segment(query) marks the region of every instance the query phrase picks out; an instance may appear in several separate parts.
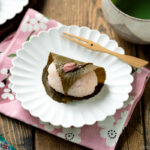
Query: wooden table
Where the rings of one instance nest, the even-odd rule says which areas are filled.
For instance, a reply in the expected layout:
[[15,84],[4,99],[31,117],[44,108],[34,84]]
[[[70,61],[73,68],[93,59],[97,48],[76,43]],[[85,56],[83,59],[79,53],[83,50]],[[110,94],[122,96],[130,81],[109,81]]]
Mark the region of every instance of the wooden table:
[[[45,0],[42,12],[45,15],[49,17],[57,20],[64,24],[69,25],[75,24],[81,26],[87,26],[93,29],[98,29],[100,32],[109,34],[110,38],[117,40],[120,46],[121,46],[125,49],[127,54],[129,54],[143,58],[150,61],[150,46],[145,46],[135,45],[127,42],[123,40],[118,37],[110,26],[105,22],[101,7],[101,0]],[[0,114],[0,134],[8,141],[18,150],[78,150],[87,149],[85,148],[71,143],[39,130],[33,127],[27,125],[21,122],[11,119]],[[143,150],[150,149],[150,81],[147,85],[143,95],[135,110],[127,127],[123,132],[121,136],[117,145],[116,150]],[[150,68],[150,64],[148,67]]]

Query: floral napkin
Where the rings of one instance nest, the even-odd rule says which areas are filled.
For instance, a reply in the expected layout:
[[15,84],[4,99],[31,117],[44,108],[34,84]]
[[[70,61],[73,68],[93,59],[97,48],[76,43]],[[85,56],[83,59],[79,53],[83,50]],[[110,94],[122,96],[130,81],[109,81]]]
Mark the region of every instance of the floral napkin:
[[47,30],[50,28],[55,27],[61,24],[53,20],[49,20],[45,17],[31,8],[27,12],[16,33],[12,34],[0,43],[0,53],[1,51],[0,58],[0,113],[1,113],[12,118],[20,120],[26,123],[41,129],[49,133],[57,136],[72,142],[79,144],[92,149],[99,150],[113,150],[117,142],[122,131],[127,124],[137,103],[141,97],[145,87],[146,83],[150,74],[150,70],[144,68],[137,70],[133,73],[134,78],[134,82],[132,83],[133,89],[128,100],[124,104],[123,108],[116,111],[115,115],[107,117],[104,121],[95,123],[95,124],[90,126],[86,125],[81,128],[73,128],[75,127],[68,128],[56,127],[48,123],[43,123],[37,118],[31,116],[29,112],[23,109],[19,101],[16,100],[14,95],[11,90],[11,85],[9,82],[9,78],[10,74],[9,70],[12,65],[11,61],[16,55],[16,51],[21,47],[23,42],[30,39],[30,35],[34,35],[43,30]]
[[17,150],[11,146],[4,138],[0,136],[0,150]]

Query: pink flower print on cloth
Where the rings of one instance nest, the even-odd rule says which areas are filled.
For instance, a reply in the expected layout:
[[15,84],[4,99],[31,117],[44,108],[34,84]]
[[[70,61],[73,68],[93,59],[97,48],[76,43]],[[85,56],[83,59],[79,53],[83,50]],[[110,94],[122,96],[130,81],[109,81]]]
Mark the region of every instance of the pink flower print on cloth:
[[1,93],[1,98],[4,100],[8,98],[10,100],[14,100],[15,97],[14,96],[11,89],[11,83],[9,83],[8,86],[8,88],[4,88],[3,91],[2,95]]
[[0,88],[4,88],[5,86],[6,85],[2,82],[0,82]]
[[15,97],[14,94],[13,94],[11,89],[12,85],[8,80],[9,80],[10,73],[8,68],[3,68],[1,69],[0,70],[0,75],[5,76],[5,78],[1,81],[0,82],[0,101],[2,101],[6,99],[10,100],[14,100]]
[[35,17],[33,18],[31,18],[28,16],[27,15],[22,25],[22,28],[21,28],[23,32],[28,32],[35,31],[36,32],[40,30],[41,29],[42,30],[46,30],[47,29],[47,25],[46,24],[49,20],[40,14],[35,14]]
[[123,127],[129,112],[127,111],[125,111],[121,113],[121,119],[117,120],[116,124],[115,122],[115,118],[112,116],[107,117],[104,121],[98,122],[98,126],[102,128],[104,128],[100,130],[100,137],[105,138],[106,140],[106,145],[110,147],[111,147],[115,146],[121,133],[122,133]]
[[123,108],[125,108],[129,105],[132,105],[134,102],[134,96],[129,96],[128,100],[124,102]]
[[64,128],[63,127],[62,132],[58,133],[57,135],[62,138],[76,143],[80,143],[81,141],[80,135],[79,137],[80,131],[82,129],[78,128],[72,127],[70,128]]
[[23,32],[30,32],[34,29],[33,28],[30,22],[29,17],[30,16],[26,16],[26,17],[22,25],[22,28],[21,28]]
[[48,132],[51,132],[55,130],[56,129],[62,128],[59,126],[54,126],[49,123],[47,123],[40,121],[40,124],[44,125],[44,130]]
[[3,75],[7,75],[8,73],[8,69],[6,68],[2,68],[0,71],[1,74]]
[[[45,17],[39,13],[31,9],[29,9],[18,29],[16,33],[11,36],[5,39],[1,47],[1,45],[0,44],[0,49],[5,49],[5,51],[3,51],[3,55],[0,55],[0,102],[5,102],[5,103],[10,100],[14,100],[15,98],[11,90],[7,85],[9,85],[8,79],[10,75],[10,73],[9,69],[11,68],[12,64],[12,60],[15,56],[16,58],[16,51],[22,47],[22,43],[30,39],[31,35],[35,34],[39,34],[37,33],[42,30],[46,30],[52,27],[54,27],[58,26],[58,23],[54,20],[49,20]],[[10,41],[10,42],[7,41],[11,40]],[[5,100],[7,101],[4,101]]]
[[[60,127],[56,127],[48,123],[43,123],[37,118],[32,116],[28,111],[23,109],[21,103],[14,98],[11,96],[11,89],[10,91],[11,86],[9,83],[9,69],[12,65],[11,61],[16,55],[16,51],[21,48],[23,43],[27,40],[29,40],[32,34],[36,35],[39,31],[46,30],[52,27],[60,26],[61,24],[53,20],[49,20],[34,10],[33,9],[29,9],[26,14],[16,33],[9,37],[7,37],[4,41],[0,43],[0,51],[2,52],[0,56],[0,113],[10,117],[21,121],[48,132],[48,133],[53,134],[57,136],[67,140],[90,148],[96,150],[114,150],[116,144],[120,134],[129,121],[133,111],[143,92],[150,73],[149,69],[143,68],[134,73],[133,90],[128,100],[124,103],[124,107],[116,111],[115,115],[109,117],[102,122],[98,122],[93,125],[88,126],[84,126],[81,128],[68,128],[68,129]],[[2,100],[1,96],[6,99]]]

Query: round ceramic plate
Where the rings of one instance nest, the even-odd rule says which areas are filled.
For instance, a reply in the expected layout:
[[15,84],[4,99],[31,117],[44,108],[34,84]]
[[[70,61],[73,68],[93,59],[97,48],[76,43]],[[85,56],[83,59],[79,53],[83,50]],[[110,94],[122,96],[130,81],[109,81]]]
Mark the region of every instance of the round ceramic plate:
[[0,0],[0,25],[5,23],[8,19],[12,19],[14,16],[22,11],[24,6],[26,6],[28,4],[29,0]]
[[[22,49],[17,52],[17,57],[13,61],[13,66],[11,69],[11,73],[12,75],[10,79],[13,85],[12,91],[16,93],[16,98],[21,101],[22,105],[25,109],[29,110],[32,115],[40,118],[44,122],[48,122],[56,126],[60,125],[64,127],[69,127],[71,126],[80,127],[87,124],[88,125],[94,124],[96,121],[100,121],[104,120],[107,116],[112,115],[116,112],[116,110],[123,106],[123,102],[127,100],[130,92],[132,88],[131,85],[133,78],[130,73],[131,73],[131,67],[117,58],[108,54],[93,51],[76,44],[69,40],[62,37],[62,33],[65,32],[69,33],[92,40],[103,46],[108,49],[123,54],[124,50],[118,46],[117,42],[113,40],[110,40],[108,36],[104,34],[100,34],[97,30],[92,30],[86,27],[70,26],[63,26],[59,28],[53,28],[46,32],[42,32],[37,36],[33,36],[29,41],[24,43]],[[96,65],[104,67],[106,71],[106,79],[105,84],[100,92],[96,96],[91,98],[87,100],[80,101],[76,101],[66,104],[57,102],[47,95],[45,90],[41,79],[43,70],[47,62],[50,51],[73,59],[85,62],[91,62]]]

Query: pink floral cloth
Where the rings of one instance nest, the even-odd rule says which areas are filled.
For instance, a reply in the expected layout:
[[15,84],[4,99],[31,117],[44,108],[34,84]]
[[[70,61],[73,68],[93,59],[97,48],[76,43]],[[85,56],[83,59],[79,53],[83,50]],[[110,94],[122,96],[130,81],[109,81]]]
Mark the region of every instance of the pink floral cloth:
[[34,10],[30,9],[27,12],[16,33],[14,33],[8,37],[0,43],[0,102],[0,113],[1,113],[12,118],[17,119],[21,121],[41,129],[49,133],[57,136],[72,142],[79,144],[92,149],[99,150],[113,150],[115,147],[121,133],[124,128],[128,123],[135,107],[142,95],[147,81],[150,74],[150,70],[144,68],[136,70],[133,74],[134,78],[134,82],[132,83],[133,89],[128,100],[124,104],[123,108],[117,111],[115,115],[107,117],[104,121],[95,123],[95,124],[90,126],[86,125],[81,128],[63,128],[59,126],[57,127],[50,124],[41,122],[38,118],[31,116],[29,112],[23,109],[19,101],[16,100],[14,95],[11,90],[11,85],[9,82],[9,74],[10,76],[9,70],[12,65],[11,61],[16,55],[16,51],[21,47],[23,42],[29,39],[31,35],[36,34],[42,30],[47,30],[50,28],[55,27],[59,25],[59,23],[53,20],[49,20],[39,13]]

